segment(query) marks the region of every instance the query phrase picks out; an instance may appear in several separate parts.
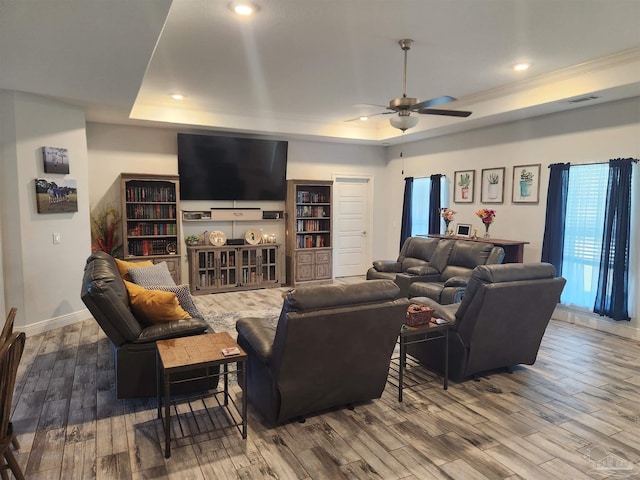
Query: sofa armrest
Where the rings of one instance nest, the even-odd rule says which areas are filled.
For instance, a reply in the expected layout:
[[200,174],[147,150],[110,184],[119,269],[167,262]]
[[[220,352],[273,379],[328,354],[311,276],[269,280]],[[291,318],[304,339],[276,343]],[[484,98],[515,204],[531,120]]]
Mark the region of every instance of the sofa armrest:
[[470,278],[470,276],[456,276],[449,278],[444,284],[445,287],[466,287]]
[[433,316],[436,318],[441,318],[448,321],[450,324],[454,325],[456,322],[456,317],[455,315],[460,303],[453,303],[455,304],[444,305],[440,305],[436,306]]
[[461,301],[465,291],[467,287],[461,286],[456,286],[452,287],[445,287],[441,290],[439,302],[443,305],[455,304]]
[[196,335],[204,333],[209,329],[209,325],[205,320],[198,318],[190,318],[182,320],[165,322],[152,325],[144,328],[137,339],[133,340],[133,343],[149,343],[165,339]]
[[396,261],[386,260],[377,260],[373,262],[373,266],[376,270],[380,272],[397,273],[401,272],[401,263]]
[[[436,276],[436,280],[440,276],[440,272],[435,268],[428,265],[419,266],[411,267],[407,269],[407,273],[414,275],[421,276],[432,275]],[[425,279],[424,279],[420,281],[430,281]]]
[[268,364],[271,357],[273,343],[276,332],[276,327],[271,325],[264,318],[244,318],[236,321],[236,329],[238,333],[239,344],[243,339],[250,347],[263,364]]

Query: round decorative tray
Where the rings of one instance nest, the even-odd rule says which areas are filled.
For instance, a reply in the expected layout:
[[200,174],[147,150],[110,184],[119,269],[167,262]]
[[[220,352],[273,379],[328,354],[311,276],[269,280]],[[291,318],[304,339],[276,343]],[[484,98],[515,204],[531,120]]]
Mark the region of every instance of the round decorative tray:
[[221,231],[212,231],[209,236],[209,240],[212,245],[217,246],[223,246],[226,242],[227,239],[225,233]]
[[259,243],[260,243],[261,239],[260,233],[255,230],[249,229],[251,230],[246,231],[245,234],[245,241],[250,245],[255,245]]

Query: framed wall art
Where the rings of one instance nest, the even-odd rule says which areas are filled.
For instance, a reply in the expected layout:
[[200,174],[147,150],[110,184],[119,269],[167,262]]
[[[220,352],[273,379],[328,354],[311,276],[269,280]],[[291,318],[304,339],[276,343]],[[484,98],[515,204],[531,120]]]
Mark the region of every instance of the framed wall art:
[[485,169],[482,170],[481,181],[481,202],[485,204],[492,204],[490,203],[501,204],[504,200],[504,182],[505,170],[504,166],[499,168]]
[[539,203],[540,174],[541,164],[532,164],[530,165],[524,165],[514,166],[513,171],[512,200],[513,203]]
[[42,149],[44,164],[44,169],[45,173],[52,173],[69,174],[69,157],[67,148],[49,147],[44,146]]
[[36,201],[38,213],[65,213],[78,211],[77,192],[76,180],[64,179],[54,179],[36,178],[35,183]]
[[456,203],[473,203],[474,199],[475,175],[475,170],[467,170],[463,171],[456,171],[454,175],[454,194],[453,201]]

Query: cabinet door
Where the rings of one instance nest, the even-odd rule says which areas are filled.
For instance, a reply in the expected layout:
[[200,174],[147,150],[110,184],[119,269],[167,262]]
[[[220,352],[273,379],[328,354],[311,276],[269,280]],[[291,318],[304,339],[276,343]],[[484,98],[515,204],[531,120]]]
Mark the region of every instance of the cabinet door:
[[278,248],[276,247],[260,248],[260,283],[278,283]]
[[219,251],[217,260],[218,264],[218,287],[222,288],[235,286],[238,284],[237,267],[238,269],[237,253],[238,253],[236,249],[228,249]]
[[332,276],[332,258],[330,250],[323,250],[321,251],[317,251],[315,257],[315,273],[316,279],[330,279]]

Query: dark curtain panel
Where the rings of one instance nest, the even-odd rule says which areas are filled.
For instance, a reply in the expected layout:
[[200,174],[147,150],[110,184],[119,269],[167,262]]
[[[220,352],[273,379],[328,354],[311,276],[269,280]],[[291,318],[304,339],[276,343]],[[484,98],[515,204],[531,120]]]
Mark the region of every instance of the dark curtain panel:
[[405,177],[404,197],[402,215],[400,246],[401,249],[406,239],[411,236],[412,230],[412,220],[411,218],[412,214],[411,207],[413,183],[413,177]]
[[550,172],[547,197],[545,227],[543,240],[541,261],[553,264],[556,268],[558,277],[562,275],[562,266],[564,242],[565,223],[569,177],[569,163],[557,163],[549,166]]
[[441,179],[443,175],[439,174],[430,175],[429,213],[428,232],[430,234],[440,234],[440,226],[441,220],[440,213],[441,203],[440,205],[441,191]]
[[598,284],[594,308],[594,312],[611,318],[615,320],[629,320],[627,304],[628,296],[628,282],[630,235],[631,188],[632,170],[633,159],[617,159],[609,161],[609,172],[602,247]]

